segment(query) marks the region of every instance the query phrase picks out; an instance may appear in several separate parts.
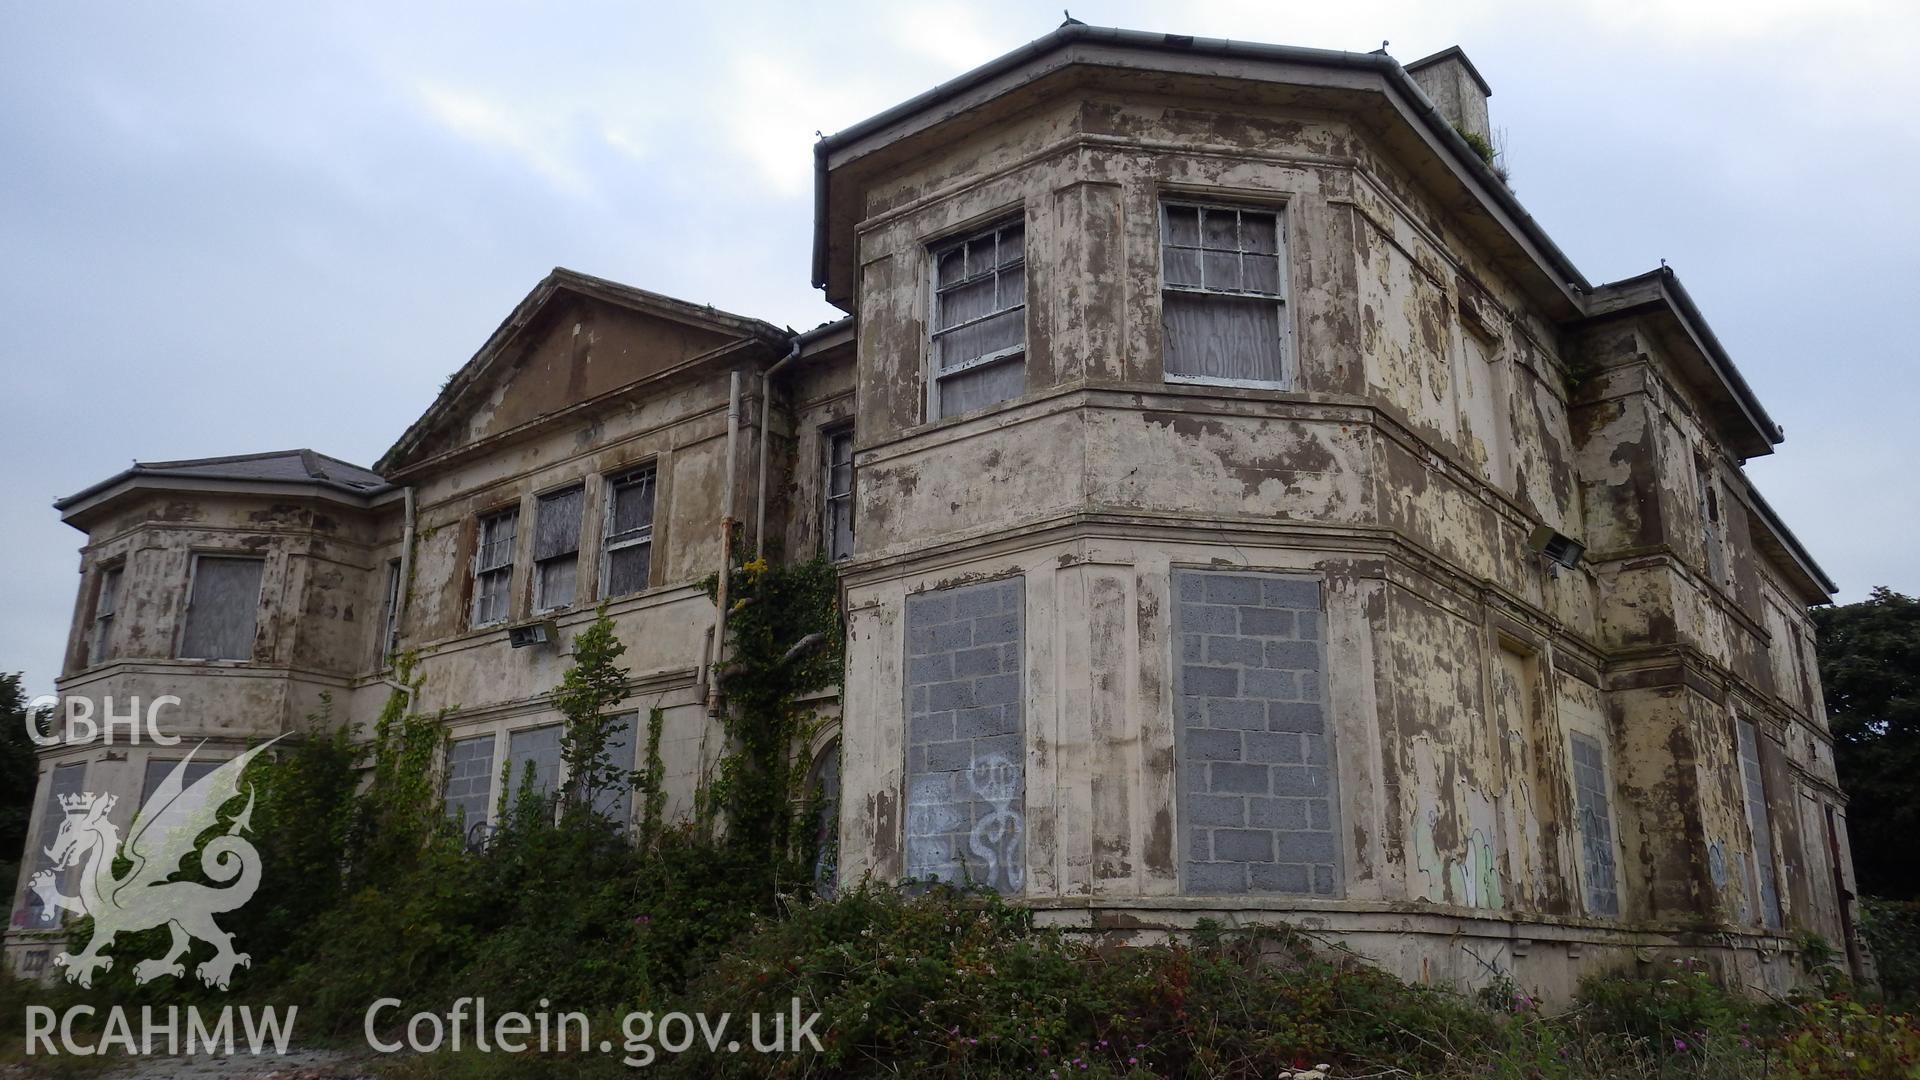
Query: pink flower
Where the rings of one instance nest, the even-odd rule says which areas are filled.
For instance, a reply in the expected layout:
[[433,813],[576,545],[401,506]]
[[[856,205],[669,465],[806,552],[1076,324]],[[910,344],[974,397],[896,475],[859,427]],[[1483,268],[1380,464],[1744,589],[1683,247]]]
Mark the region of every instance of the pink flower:
[[1683,1040],[1679,1038],[1673,1038],[1673,1044],[1675,1051],[1684,1051],[1688,1049],[1688,1044]]

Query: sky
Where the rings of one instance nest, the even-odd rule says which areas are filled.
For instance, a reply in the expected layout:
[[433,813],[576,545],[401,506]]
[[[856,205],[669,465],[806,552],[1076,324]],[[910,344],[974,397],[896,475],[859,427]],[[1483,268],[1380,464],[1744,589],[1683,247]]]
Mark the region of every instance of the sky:
[[[80,534],[61,523],[50,502],[141,461],[306,447],[371,465],[548,269],[560,265],[802,329],[838,316],[810,286],[811,142],[1052,30],[1062,19],[1054,3],[648,4],[599,2],[412,4],[38,3],[0,3],[0,530],[0,671],[24,670],[29,694],[51,691],[77,591]],[[1878,585],[1920,594],[1912,537],[1920,521],[1920,366],[1909,327],[1920,247],[1919,5],[1865,0],[1622,0],[1291,3],[1279,0],[1075,5],[1073,17],[1098,25],[1360,51],[1387,46],[1403,63],[1458,43],[1492,85],[1491,113],[1519,198],[1593,283],[1620,280],[1669,261],[1788,439],[1748,471],[1851,601]]]

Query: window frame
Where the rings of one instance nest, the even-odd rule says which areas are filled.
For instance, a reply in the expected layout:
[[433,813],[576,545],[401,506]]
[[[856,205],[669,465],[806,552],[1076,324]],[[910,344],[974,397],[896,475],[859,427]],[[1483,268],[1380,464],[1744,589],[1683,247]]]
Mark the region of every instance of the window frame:
[[[928,267],[926,278],[928,290],[927,327],[927,419],[931,422],[972,414],[1024,396],[1025,361],[1030,347],[1028,258],[1026,240],[1027,224],[1023,207],[984,224],[927,245]],[[991,236],[995,244],[995,257],[992,271],[998,303],[998,280],[1003,273],[1017,265],[1022,275],[1020,302],[948,327],[939,327],[943,286],[940,277],[940,262],[947,254]],[[1023,369],[1023,393],[962,412],[942,413],[942,384],[953,377],[1000,364],[1012,363],[1017,359]],[[950,367],[941,366],[941,338],[1015,311],[1020,311],[1021,344],[977,356]],[[1001,266],[998,257],[999,234],[1016,227],[1022,231],[1021,255],[1016,263]],[[979,276],[964,277],[960,284],[975,282]]]
[[[1159,197],[1157,240],[1159,252],[1157,264],[1161,302],[1161,358],[1163,382],[1176,384],[1272,390],[1293,390],[1297,384],[1287,236],[1287,200],[1267,201],[1166,192]],[[1245,301],[1268,300],[1276,306],[1280,376],[1277,380],[1257,380],[1177,373],[1167,370],[1166,325],[1166,296],[1170,293],[1203,297],[1219,297]],[[1272,294],[1169,283],[1167,275],[1167,254],[1170,247],[1205,253],[1205,246],[1172,245],[1168,210],[1175,208],[1197,210],[1196,228],[1204,238],[1204,213],[1228,211],[1236,214],[1236,245],[1238,241],[1238,215],[1248,213],[1269,214],[1275,219],[1276,292]],[[1246,248],[1236,246],[1244,281]],[[1205,254],[1200,259],[1204,281]]]
[[384,590],[383,647],[379,657],[377,666],[383,669],[389,667],[391,659],[398,647],[399,632],[400,600],[405,585],[401,580],[402,559],[396,557],[388,560],[386,582]]
[[[472,600],[469,613],[470,628],[476,630],[502,625],[511,620],[513,607],[512,591],[517,563],[517,549],[520,538],[518,524],[521,508],[517,502],[477,514],[475,518],[475,541],[470,570],[472,586]],[[507,556],[505,563],[482,567],[488,548],[498,546],[497,542],[489,543],[488,528],[491,523],[511,517],[513,532],[505,544]],[[500,609],[496,618],[482,618],[482,604],[487,595],[486,580],[493,575],[504,575],[500,598]]]
[[[1743,815],[1749,828],[1749,843],[1745,857],[1756,924],[1764,929],[1778,931],[1784,927],[1785,905],[1781,893],[1782,879],[1776,868],[1778,851],[1772,829],[1774,815],[1771,794],[1767,789],[1766,765],[1761,742],[1766,736],[1758,721],[1736,713],[1734,717],[1734,757],[1739,776]],[[1750,762],[1755,774],[1749,777],[1746,771]]]
[[[586,517],[586,486],[583,480],[577,480],[537,494],[534,498],[533,531],[534,550],[530,555],[532,582],[532,606],[535,615],[544,615],[577,607],[581,599],[579,564]],[[570,553],[550,557],[544,560],[537,557],[542,510],[551,501],[575,494],[579,497],[579,511],[574,526],[573,548]],[[565,604],[548,604],[545,595],[546,583],[543,571],[546,565],[570,557],[575,565],[574,596]]]
[[[821,428],[823,459],[823,505],[821,550],[830,562],[839,562],[853,557],[852,543],[855,533],[854,507],[855,477],[853,465],[854,447],[854,425],[850,422],[842,422]],[[834,471],[836,463],[836,446],[843,437],[846,441],[847,455],[846,461],[847,477],[846,491],[839,493],[834,492]],[[837,505],[846,515],[849,549],[836,555],[834,545],[837,534],[835,514]]]
[[99,666],[114,658],[111,649],[111,637],[125,579],[125,561],[118,560],[101,566],[98,572],[93,609],[86,645],[86,667]]
[[[1576,730],[1568,733],[1568,778],[1573,790],[1573,809],[1578,840],[1581,844],[1580,859],[1582,903],[1588,914],[1599,917],[1621,918],[1623,893],[1612,772],[1608,748],[1602,740],[1589,732]],[[1601,890],[1588,878],[1587,849],[1589,845],[1597,846],[1605,854],[1605,868],[1610,878],[1606,889]],[[1580,747],[1582,743],[1591,749],[1599,787],[1584,786],[1580,780]],[[1583,797],[1589,793],[1602,804],[1605,811],[1604,821],[1594,812],[1591,803],[1583,806]],[[1599,894],[1611,899],[1611,911],[1595,901]],[[1596,821],[1604,828],[1598,835],[1593,832]]]
[[[640,595],[652,589],[655,569],[651,550],[658,525],[659,495],[659,469],[657,460],[651,460],[605,474],[602,483],[603,499],[598,578],[600,599],[607,600]],[[617,540],[614,530],[618,505],[618,494],[621,483],[634,480],[644,474],[649,478],[648,488],[651,513],[644,529],[631,530],[635,535]],[[647,578],[639,590],[615,594],[612,590],[611,571],[614,553],[645,545],[648,550]]]
[[[175,659],[208,662],[240,664],[252,663],[259,632],[259,609],[264,592],[266,556],[219,550],[191,552],[184,608],[179,619],[172,653]],[[249,643],[248,655],[244,658],[195,656],[186,656],[186,648],[193,629],[194,597],[201,575],[202,562],[208,559],[255,562],[260,568],[260,581],[254,600],[254,640]]]

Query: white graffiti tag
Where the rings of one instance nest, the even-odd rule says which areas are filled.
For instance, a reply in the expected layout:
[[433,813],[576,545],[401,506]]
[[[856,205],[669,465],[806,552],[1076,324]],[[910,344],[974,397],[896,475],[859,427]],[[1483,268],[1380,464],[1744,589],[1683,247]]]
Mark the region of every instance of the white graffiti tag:
[[1023,836],[1023,819],[1011,806],[1022,789],[1022,768],[1005,755],[996,753],[972,761],[968,775],[975,796],[991,805],[992,811],[975,823],[970,834],[971,853],[985,863],[984,883],[993,888],[1016,893],[1024,886],[1024,865],[1021,847]]

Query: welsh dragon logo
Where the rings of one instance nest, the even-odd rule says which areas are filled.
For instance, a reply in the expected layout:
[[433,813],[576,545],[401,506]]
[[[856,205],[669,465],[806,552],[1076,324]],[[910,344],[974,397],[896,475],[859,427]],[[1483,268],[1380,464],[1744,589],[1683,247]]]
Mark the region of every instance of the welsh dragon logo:
[[[69,980],[90,988],[95,971],[111,970],[113,959],[103,954],[117,936],[167,925],[172,935],[166,955],[141,961],[133,968],[137,983],[186,974],[181,959],[196,938],[214,946],[216,954],[194,970],[205,984],[227,990],[234,967],[250,966],[250,956],[232,949],[233,936],[216,926],[213,916],[240,908],[253,897],[260,879],[260,857],[254,845],[240,834],[249,829],[254,800],[250,786],[245,806],[225,831],[199,848],[197,838],[217,824],[220,808],[238,796],[241,775],[253,759],[279,737],[225,763],[183,790],[183,775],[194,753],[176,765],[136,814],[123,850],[118,829],[108,818],[117,797],[90,793],[60,797],[65,818],[51,847],[44,850],[55,868],[35,873],[28,885],[43,900],[43,918],[51,923],[60,908],[93,917],[93,935],[81,953],[62,952],[53,959]],[[221,887],[171,879],[198,847],[202,873]],[[59,892],[58,872],[80,866],[77,897]],[[113,873],[116,853],[130,864],[123,876]]]

